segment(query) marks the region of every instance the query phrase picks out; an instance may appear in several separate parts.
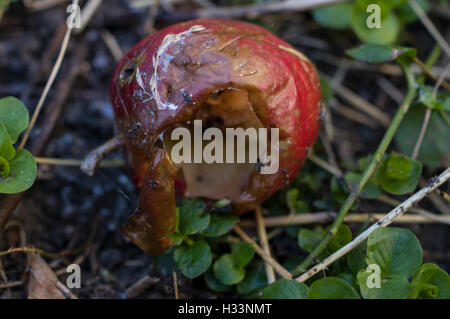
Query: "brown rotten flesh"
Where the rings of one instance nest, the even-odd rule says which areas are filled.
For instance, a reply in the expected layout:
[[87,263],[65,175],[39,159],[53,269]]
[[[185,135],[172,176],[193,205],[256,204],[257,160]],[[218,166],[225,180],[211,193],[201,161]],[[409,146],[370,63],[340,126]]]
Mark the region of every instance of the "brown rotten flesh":
[[[175,194],[185,197],[195,197],[210,201],[229,199],[234,213],[239,215],[251,210],[268,198],[296,176],[318,134],[321,102],[320,84],[314,65],[303,55],[288,44],[262,28],[244,22],[214,19],[201,19],[168,27],[146,38],[129,51],[117,67],[111,83],[110,92],[118,127],[122,135],[133,180],[140,189],[139,207],[123,228],[123,232],[137,245],[145,251],[153,255],[162,254],[171,244],[171,239],[167,235],[175,230]],[[221,164],[217,163],[175,164],[170,157],[173,142],[168,137],[175,128],[184,127],[192,130],[193,120],[201,120],[203,128],[215,127],[223,131],[227,128],[279,128],[279,150],[278,171],[273,174],[261,174],[260,163]]]

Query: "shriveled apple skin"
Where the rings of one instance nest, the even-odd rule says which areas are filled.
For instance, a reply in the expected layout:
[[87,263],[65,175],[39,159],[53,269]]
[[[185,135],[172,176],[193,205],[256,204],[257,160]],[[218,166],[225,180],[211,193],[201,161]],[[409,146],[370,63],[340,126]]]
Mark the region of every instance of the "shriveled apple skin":
[[[277,173],[264,175],[255,170],[252,174],[247,188],[240,197],[232,202],[233,211],[237,214],[245,213],[268,198],[296,176],[318,134],[322,99],[319,79],[314,64],[284,41],[258,26],[242,22],[218,19],[198,19],[166,28],[147,37],[128,52],[118,65],[111,81],[110,94],[119,131],[126,137],[127,157],[134,181],[141,190],[139,209],[131,218],[123,230],[130,239],[149,254],[160,254],[170,247],[170,239],[166,235],[174,231],[175,217],[175,191],[173,186],[177,168],[171,166],[167,152],[155,151],[154,143],[166,129],[174,125],[194,120],[199,109],[208,96],[221,88],[238,87],[253,92],[251,103],[258,106],[254,111],[265,127],[279,128],[281,145],[279,169]],[[162,161],[160,167],[151,172],[159,164],[154,161]]]

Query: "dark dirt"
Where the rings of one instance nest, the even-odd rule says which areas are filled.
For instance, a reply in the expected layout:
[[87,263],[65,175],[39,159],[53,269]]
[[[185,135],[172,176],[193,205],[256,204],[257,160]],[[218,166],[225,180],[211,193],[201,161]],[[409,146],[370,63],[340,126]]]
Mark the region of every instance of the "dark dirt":
[[[0,250],[29,245],[51,252],[74,250],[89,243],[89,249],[66,257],[47,261],[56,272],[85,253],[82,265],[82,288],[75,291],[79,298],[126,298],[125,290],[146,275],[161,279],[141,294],[139,298],[173,298],[172,274],[153,266],[151,258],[123,237],[119,229],[136,206],[137,192],[129,177],[125,168],[103,168],[92,178],[85,176],[78,168],[40,165],[37,182],[23,197],[0,240]],[[114,118],[108,95],[109,80],[116,63],[101,36],[101,30],[107,29],[114,35],[124,52],[144,37],[148,18],[148,9],[132,9],[125,0],[107,0],[100,8],[84,33],[73,37],[55,86],[66,79],[69,61],[79,45],[85,45],[88,50],[85,62],[74,67],[83,68],[73,85],[63,113],[57,124],[43,156],[59,158],[81,158],[94,148],[114,136]],[[14,95],[20,98],[31,110],[37,103],[60,46],[49,49],[57,28],[66,22],[65,6],[59,6],[46,10],[32,12],[19,3],[13,5],[0,24],[0,96]],[[332,77],[340,64],[338,57],[343,57],[345,49],[356,45],[358,41],[350,31],[337,32],[322,28],[313,22],[309,14],[299,13],[287,13],[261,16],[258,20],[275,29],[278,35],[300,49],[316,63],[320,72]],[[332,112],[337,138],[334,148],[341,162],[353,160],[374,151],[384,131],[381,127],[373,129]],[[410,225],[410,227],[419,238],[424,250],[425,262],[433,262],[450,271],[450,242],[448,238],[448,225]],[[397,105],[376,83],[378,72],[350,69],[345,76],[344,84],[391,115],[395,112]],[[0,258],[5,277],[1,276],[0,281],[22,281],[27,267],[27,254],[17,253]],[[202,279],[192,280],[181,279],[180,292],[187,298],[216,298],[217,294],[209,291]],[[409,27],[409,43],[419,48],[419,56],[425,57],[431,48],[433,41],[419,22]],[[277,258],[281,260],[301,253],[294,238],[284,234],[275,239],[272,247]],[[10,289],[0,289],[0,298],[26,298],[24,284]],[[448,21],[438,16],[432,16],[448,39],[450,35]],[[386,211],[391,207],[364,201],[362,206],[367,210]],[[405,91],[404,80],[399,76],[386,76],[401,92]],[[159,29],[167,25],[167,17],[157,16],[155,28]],[[30,144],[36,140],[40,133],[39,124],[32,134]],[[426,199],[420,206],[432,210],[436,210]],[[43,54],[49,50],[52,57],[42,64]],[[56,93],[53,89],[47,100],[51,102]],[[431,177],[434,172],[425,170],[424,177]],[[440,60],[437,65],[445,66],[448,61]],[[111,157],[122,158],[122,153],[118,152]],[[191,4],[183,4],[184,9],[195,6]],[[62,270],[61,281],[66,277]],[[225,297],[237,297],[230,293]],[[223,5],[230,2],[218,1]],[[357,230],[359,225],[352,227]]]

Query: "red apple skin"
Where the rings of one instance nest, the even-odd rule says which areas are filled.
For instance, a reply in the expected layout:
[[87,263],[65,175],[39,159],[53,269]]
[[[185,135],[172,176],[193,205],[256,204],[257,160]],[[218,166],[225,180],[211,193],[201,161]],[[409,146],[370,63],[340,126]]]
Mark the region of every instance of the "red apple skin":
[[[185,123],[194,119],[201,105],[211,93],[225,87],[234,86],[256,92],[251,102],[260,106],[254,110],[265,127],[275,127],[280,129],[280,140],[285,142],[280,152],[279,173],[264,175],[255,170],[252,174],[247,188],[240,197],[232,202],[233,212],[239,215],[251,210],[292,180],[296,176],[319,132],[322,100],[319,78],[314,65],[304,56],[287,43],[259,26],[237,21],[217,19],[200,19],[174,25],[148,36],[128,52],[118,65],[111,81],[110,94],[119,131],[126,137],[126,151],[134,182],[141,190],[139,210],[131,216],[123,231],[131,240],[149,254],[156,255],[163,253],[172,244],[168,234],[174,231],[175,219],[175,182],[177,170],[164,150],[153,146],[164,130],[177,123]],[[177,40],[163,50],[159,47],[168,43],[168,38]],[[151,79],[156,73],[156,90],[152,90]]]

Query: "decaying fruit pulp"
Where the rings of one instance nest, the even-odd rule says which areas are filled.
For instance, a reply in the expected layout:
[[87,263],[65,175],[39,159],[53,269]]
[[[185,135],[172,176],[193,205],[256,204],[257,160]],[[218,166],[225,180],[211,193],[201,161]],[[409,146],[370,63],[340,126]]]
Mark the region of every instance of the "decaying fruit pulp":
[[[171,244],[171,239],[166,235],[174,231],[175,221],[175,188],[181,196],[196,197],[211,201],[224,198],[229,199],[234,213],[241,214],[249,211],[273,194],[296,176],[318,134],[321,108],[321,93],[319,79],[314,66],[307,58],[288,44],[261,27],[242,22],[216,19],[201,19],[171,26],[151,35],[132,48],[118,65],[112,79],[110,92],[118,127],[125,139],[127,157],[134,181],[141,190],[138,210],[131,216],[123,231],[131,240],[145,251],[154,255],[163,253]],[[279,160],[277,173],[271,174],[261,174],[259,163],[213,164],[201,163],[176,165],[170,157],[172,145],[168,138],[173,129],[180,126],[192,129],[193,120],[201,120],[204,128],[214,127],[223,131],[227,128],[279,128]]]

